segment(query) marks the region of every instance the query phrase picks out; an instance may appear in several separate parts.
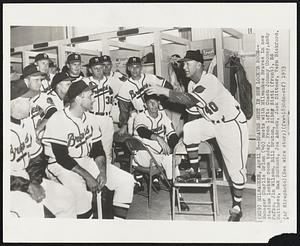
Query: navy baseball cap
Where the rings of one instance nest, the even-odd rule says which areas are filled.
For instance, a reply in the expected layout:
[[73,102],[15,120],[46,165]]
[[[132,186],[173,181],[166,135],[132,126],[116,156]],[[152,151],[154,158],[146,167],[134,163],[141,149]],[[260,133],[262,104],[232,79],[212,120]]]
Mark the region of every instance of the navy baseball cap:
[[91,67],[97,65],[101,65],[102,63],[101,57],[92,57],[89,61],[88,66]]
[[62,73],[64,72],[60,73],[55,74],[55,75],[52,80],[51,84],[51,88],[54,90],[58,84],[62,81],[70,81],[72,80],[68,75],[67,73]]
[[75,62],[79,62],[77,61],[81,62],[81,56],[79,54],[73,53],[71,54],[67,57],[67,63]]
[[45,53],[39,53],[35,58],[35,62],[42,60],[50,60],[48,55]]
[[23,69],[22,79],[23,78],[25,78],[31,75],[45,75],[45,73],[41,72],[35,64],[31,64],[27,66]]
[[141,65],[142,63],[141,64],[141,59],[138,57],[130,57],[128,60],[128,65],[135,65],[133,64]]
[[109,62],[111,63],[112,62],[110,56],[104,55],[100,57],[100,63]]
[[92,90],[97,87],[96,85],[88,84],[82,80],[78,80],[78,81],[72,83],[69,88],[66,94],[65,102],[68,103],[69,103],[81,93],[85,91]]
[[190,61],[192,60],[202,63],[204,62],[203,56],[200,51],[201,50],[188,50],[186,53],[185,57],[179,60],[180,61]]
[[33,97],[39,93],[34,91],[33,91],[28,88],[24,80],[23,79],[19,79],[17,80],[11,81],[11,96],[10,100],[13,100],[19,97],[22,97],[29,98]]

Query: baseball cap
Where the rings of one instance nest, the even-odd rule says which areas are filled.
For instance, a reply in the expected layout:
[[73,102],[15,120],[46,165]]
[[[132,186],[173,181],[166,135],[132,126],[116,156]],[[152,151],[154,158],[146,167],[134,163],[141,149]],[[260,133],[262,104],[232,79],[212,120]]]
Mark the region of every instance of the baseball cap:
[[91,67],[96,65],[100,65],[102,62],[101,61],[101,57],[92,57],[89,61],[88,66]]
[[35,62],[42,60],[50,60],[48,55],[45,53],[38,53],[40,54],[36,55],[35,60]]
[[78,80],[78,81],[72,83],[69,88],[66,94],[65,102],[68,103],[77,96],[81,93],[85,91],[92,90],[98,86],[94,85],[88,84],[82,80]]
[[24,67],[23,71],[22,78],[25,78],[31,75],[43,75],[46,73],[41,72],[35,64],[31,64],[29,65],[25,67]]
[[79,54],[74,53],[70,54],[67,58],[67,63],[75,62],[80,61],[81,63],[81,56]]
[[66,74],[68,73],[62,73],[64,72],[60,73],[55,74],[55,75],[52,80],[51,84],[51,88],[54,90],[58,84],[62,81],[71,81],[71,78]]
[[100,57],[100,63],[109,62],[111,63],[112,62],[110,56],[104,55]]
[[29,89],[26,84],[24,80],[22,79],[17,79],[19,80],[15,80],[11,81],[11,96],[10,100],[13,100],[19,97],[23,97],[28,98],[34,97],[39,92],[35,92]]
[[188,61],[192,60],[202,63],[204,62],[203,57],[203,56],[200,51],[200,50],[188,50],[186,53],[185,57],[179,60],[180,61]]
[[128,60],[128,65],[131,65],[136,64],[141,65],[141,59],[138,57],[130,57]]

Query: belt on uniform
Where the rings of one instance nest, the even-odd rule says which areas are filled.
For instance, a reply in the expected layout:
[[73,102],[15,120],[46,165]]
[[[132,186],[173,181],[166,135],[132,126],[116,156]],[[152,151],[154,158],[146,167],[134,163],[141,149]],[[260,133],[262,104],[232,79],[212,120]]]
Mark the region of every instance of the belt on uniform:
[[98,112],[88,111],[91,113],[97,115],[104,116],[108,116],[111,114],[108,112]]

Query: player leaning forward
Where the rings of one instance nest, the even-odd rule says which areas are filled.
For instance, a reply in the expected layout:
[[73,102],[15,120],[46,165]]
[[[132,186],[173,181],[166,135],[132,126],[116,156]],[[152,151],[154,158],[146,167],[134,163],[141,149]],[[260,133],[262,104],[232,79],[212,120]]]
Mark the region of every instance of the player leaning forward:
[[[193,91],[189,93],[176,92],[159,86],[153,86],[147,89],[147,94],[157,94],[167,96],[173,102],[183,104],[188,108],[196,106],[203,117],[185,124],[183,130],[184,134],[183,138],[191,165],[198,164],[198,147],[200,142],[215,137],[220,147],[229,174],[233,185],[233,207],[229,210],[230,214],[229,221],[239,221],[242,216],[241,204],[243,191],[246,180],[246,165],[248,150],[248,131],[246,118],[240,107],[239,103],[233,98],[229,92],[216,77],[203,71],[203,57],[199,50],[195,51],[187,51],[185,58],[183,57],[185,74],[196,84]],[[193,176],[201,176],[197,175],[198,169],[197,167]]]
[[[113,202],[114,208],[114,216],[120,218],[126,218],[127,213],[133,197],[134,178],[129,174],[113,165],[106,165],[106,159],[101,140],[101,134],[100,125],[95,116],[87,111],[91,110],[94,102],[94,98],[91,90],[96,86],[89,86],[82,80],[72,83],[68,90],[65,98],[70,104],[70,106],[56,112],[48,121],[42,141],[45,145],[45,153],[49,158],[47,172],[50,178],[56,179],[71,190],[73,191],[77,204],[77,214],[79,218],[88,218],[92,215],[91,206],[92,194],[90,191],[99,191],[106,185],[108,189],[113,190],[114,194]],[[97,199],[101,199],[99,195]]]
[[57,183],[43,178],[46,165],[44,163],[42,148],[36,141],[36,135],[32,120],[28,117],[30,110],[30,103],[29,98],[33,96],[34,92],[28,88],[23,80],[11,81],[11,98],[10,105],[11,111],[10,134],[10,166],[11,170],[10,179],[10,212],[17,217],[35,217],[44,218],[44,213],[43,204],[57,217],[76,218],[75,205],[75,201],[71,191]]

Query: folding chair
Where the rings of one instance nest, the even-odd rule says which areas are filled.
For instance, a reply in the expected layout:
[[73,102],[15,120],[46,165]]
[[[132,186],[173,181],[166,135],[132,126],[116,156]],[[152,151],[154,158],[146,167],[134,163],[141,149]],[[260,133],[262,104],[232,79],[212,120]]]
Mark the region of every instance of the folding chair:
[[[158,164],[153,155],[148,148],[144,145],[142,141],[134,137],[133,137],[125,139],[125,143],[131,154],[130,157],[130,171],[132,174],[134,170],[148,177],[149,178],[147,186],[148,190],[148,195],[147,193],[148,201],[148,207],[151,208],[151,197],[152,187],[157,192],[154,185],[153,187],[152,184],[152,177],[159,174],[164,180],[169,191],[171,190],[171,186],[164,172],[164,170],[162,166]],[[138,151],[145,151],[149,154],[150,158],[150,163],[149,167],[145,167],[140,165],[139,164],[136,160],[136,155]],[[133,160],[137,165],[133,165]]]
[[[199,152],[198,150],[199,155],[208,155],[208,165],[211,170],[211,177],[208,182],[202,183],[185,183],[177,181],[175,175],[175,155],[187,155],[186,149],[181,139],[178,144],[175,146],[173,154],[173,177],[172,200],[172,204],[171,208],[172,220],[176,219],[175,218],[175,214],[199,215],[212,215],[215,222],[216,221],[216,217],[219,213],[216,180],[215,165],[213,155],[214,151],[212,147],[209,143],[205,141],[200,143],[199,148]],[[179,195],[179,189],[184,187],[189,188],[209,188],[211,193],[211,201],[201,201],[203,202],[195,201],[184,201],[188,204],[193,205],[212,205],[212,213],[197,213],[190,211],[185,212],[181,211],[180,206],[177,206],[179,211],[175,212],[175,197],[177,194],[177,204],[180,204]]]

